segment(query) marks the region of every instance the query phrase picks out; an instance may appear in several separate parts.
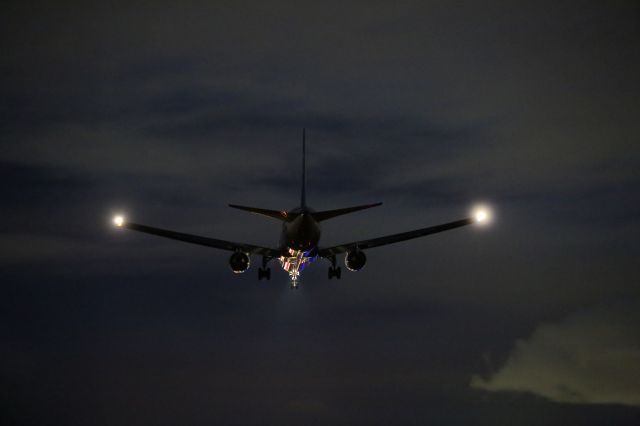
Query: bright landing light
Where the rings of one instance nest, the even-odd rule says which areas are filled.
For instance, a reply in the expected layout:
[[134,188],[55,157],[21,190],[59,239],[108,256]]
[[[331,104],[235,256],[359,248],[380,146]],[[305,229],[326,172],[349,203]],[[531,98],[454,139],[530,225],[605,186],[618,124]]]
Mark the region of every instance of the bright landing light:
[[124,218],[122,215],[118,215],[113,218],[113,223],[118,227],[122,227],[124,223]]
[[476,222],[480,224],[487,224],[491,219],[491,213],[489,209],[487,207],[483,206],[479,206],[479,207],[474,208],[472,215]]

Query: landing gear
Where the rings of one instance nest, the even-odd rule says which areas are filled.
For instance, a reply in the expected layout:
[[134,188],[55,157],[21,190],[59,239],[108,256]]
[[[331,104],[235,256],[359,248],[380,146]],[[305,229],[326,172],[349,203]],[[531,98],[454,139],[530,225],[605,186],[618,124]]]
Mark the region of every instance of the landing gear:
[[328,270],[328,279],[331,280],[334,276],[337,280],[341,278],[341,268],[336,266],[336,259],[335,254],[328,259],[331,261],[332,265]]
[[258,269],[258,280],[267,279],[265,280],[270,280],[271,276],[271,268],[268,268],[267,265],[271,258],[266,256],[263,256],[262,261],[262,267]]
[[290,289],[293,290],[298,290],[299,288],[299,281],[297,280],[291,280],[290,283]]
[[331,280],[334,276],[336,279],[340,279],[341,277],[341,268],[339,267],[329,267],[328,270],[328,279]]

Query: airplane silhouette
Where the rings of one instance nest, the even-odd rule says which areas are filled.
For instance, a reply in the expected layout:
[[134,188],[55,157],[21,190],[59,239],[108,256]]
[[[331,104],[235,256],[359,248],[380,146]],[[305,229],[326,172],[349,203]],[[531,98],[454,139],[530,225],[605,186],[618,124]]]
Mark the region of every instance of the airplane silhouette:
[[328,279],[341,279],[341,268],[336,265],[336,255],[346,253],[344,261],[347,269],[351,271],[358,271],[366,265],[366,257],[364,250],[442,232],[477,223],[488,223],[489,213],[486,208],[478,208],[470,217],[438,225],[375,238],[351,242],[328,247],[319,246],[321,231],[320,223],[331,218],[378,206],[383,203],[376,203],[318,212],[306,205],[306,150],[305,131],[303,128],[301,196],[300,206],[290,210],[273,210],[229,204],[230,207],[273,218],[282,222],[282,231],[278,248],[272,248],[211,238],[167,230],[130,222],[120,215],[114,217],[114,224],[118,227],[172,239],[233,252],[228,263],[234,273],[243,273],[249,269],[251,255],[262,256],[262,265],[258,270],[258,279],[271,280],[271,270],[267,265],[276,258],[290,277],[290,288],[298,289],[300,274],[303,269],[318,258],[327,259],[331,264],[328,270]]

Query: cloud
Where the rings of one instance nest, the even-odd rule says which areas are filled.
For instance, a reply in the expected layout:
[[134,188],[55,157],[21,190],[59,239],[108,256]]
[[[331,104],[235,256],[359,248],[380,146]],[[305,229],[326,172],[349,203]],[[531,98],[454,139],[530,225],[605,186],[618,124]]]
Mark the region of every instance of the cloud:
[[472,376],[471,387],[490,391],[521,391],[534,393],[556,402],[586,404],[616,404],[640,406],[640,335],[637,330],[640,323],[640,300],[630,303],[606,306],[574,314],[557,323],[540,325],[528,340],[518,340],[505,365],[487,379],[476,376]]

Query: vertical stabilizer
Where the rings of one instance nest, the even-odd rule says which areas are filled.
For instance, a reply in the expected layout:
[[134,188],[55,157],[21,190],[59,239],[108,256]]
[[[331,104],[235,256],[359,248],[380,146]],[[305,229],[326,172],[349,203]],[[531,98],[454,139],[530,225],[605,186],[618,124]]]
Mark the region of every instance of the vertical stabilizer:
[[301,207],[304,208],[306,207],[306,141],[305,135],[306,131],[303,127],[302,144],[302,168],[301,199]]

